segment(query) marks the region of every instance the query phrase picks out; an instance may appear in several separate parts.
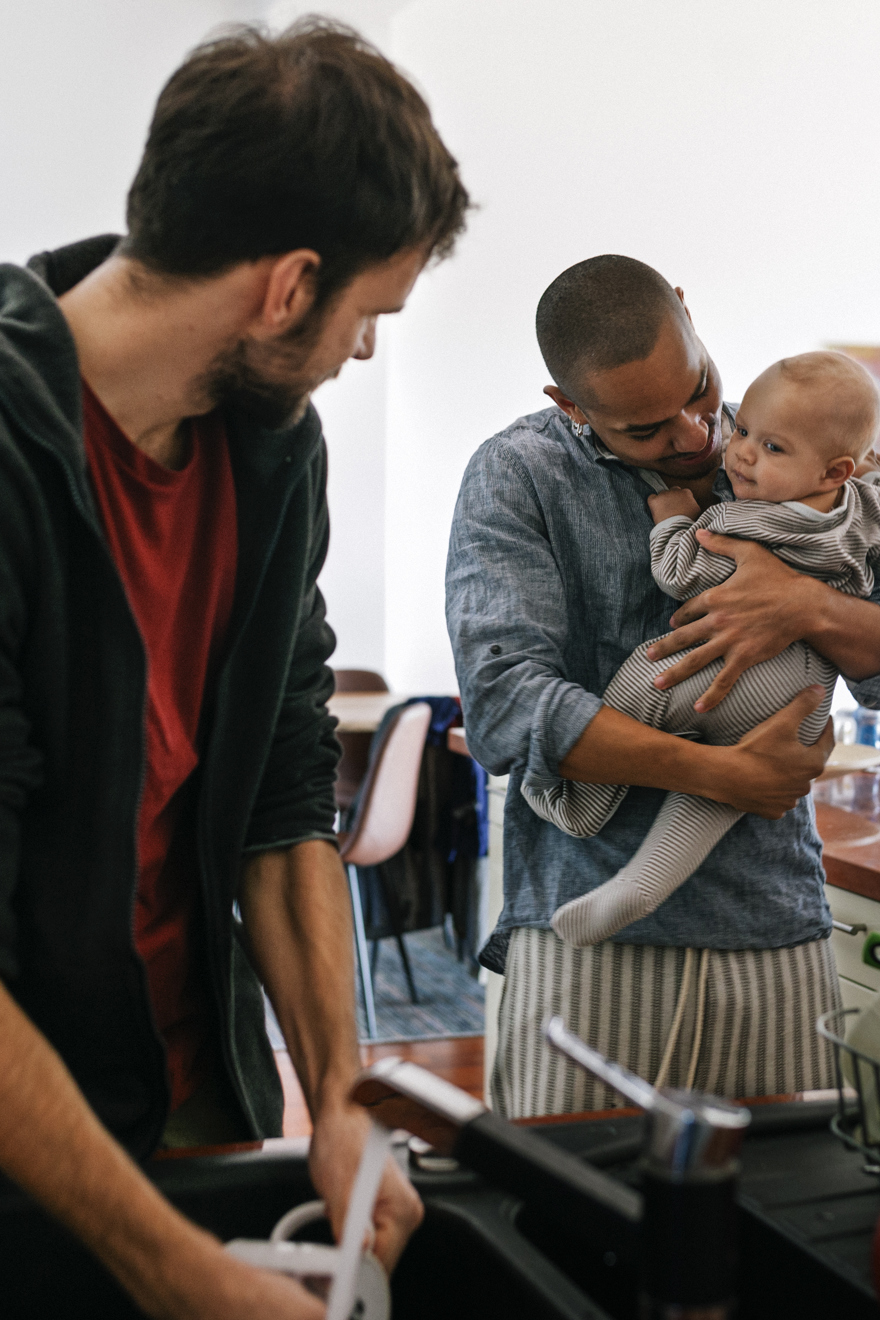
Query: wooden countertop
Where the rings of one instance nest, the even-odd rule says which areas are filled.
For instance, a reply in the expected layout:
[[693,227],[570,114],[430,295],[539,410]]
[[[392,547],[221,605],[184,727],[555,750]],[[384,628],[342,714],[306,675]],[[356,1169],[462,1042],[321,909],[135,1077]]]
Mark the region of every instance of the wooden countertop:
[[824,845],[823,860],[829,884],[880,901],[880,771],[861,771],[815,782],[813,790],[818,830]]

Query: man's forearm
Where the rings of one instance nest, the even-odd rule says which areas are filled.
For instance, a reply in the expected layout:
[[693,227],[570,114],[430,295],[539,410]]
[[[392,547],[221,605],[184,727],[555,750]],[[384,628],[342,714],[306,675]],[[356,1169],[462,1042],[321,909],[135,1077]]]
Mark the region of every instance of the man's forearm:
[[[337,1240],[341,1237],[348,1201],[369,1128],[368,1114],[349,1100],[351,1085],[359,1067],[355,1009],[353,939],[350,900],[344,869],[333,844],[316,839],[283,851],[263,853],[247,861],[240,890],[240,904],[255,963],[274,1007],[315,1124],[310,1153],[310,1169],[315,1186],[325,1202]],[[374,1252],[390,1272],[423,1214],[419,1198],[393,1161],[388,1161],[373,1211]]]
[[217,1269],[223,1254],[219,1243],[183,1218],[159,1193],[96,1118],[61,1059],[0,984],[0,1168],[86,1243],[104,1262],[150,1315],[176,1315],[176,1279],[189,1288],[193,1274]]
[[804,640],[839,669],[846,678],[859,682],[880,673],[880,606],[870,601],[847,595],[813,579],[805,579],[810,585],[804,609]]
[[608,706],[603,706],[559,765],[560,777],[587,783],[605,783],[656,788],[698,795],[711,777],[718,749],[699,744],[656,730]]
[[334,845],[315,839],[285,850],[263,852],[247,860],[242,880],[240,905],[254,961],[275,1010],[313,1118],[322,1107],[342,1105],[359,1066],[356,1026],[351,906],[344,871]]
[[779,818],[809,792],[811,780],[820,774],[834,739],[829,727],[814,747],[803,747],[796,736],[803,719],[819,705],[826,692],[817,685],[799,694],[790,704],[748,733],[735,746],[715,746],[696,743],[653,729],[607,706],[602,707],[558,767],[561,777],[587,783],[608,783],[657,788],[710,798],[768,818]]

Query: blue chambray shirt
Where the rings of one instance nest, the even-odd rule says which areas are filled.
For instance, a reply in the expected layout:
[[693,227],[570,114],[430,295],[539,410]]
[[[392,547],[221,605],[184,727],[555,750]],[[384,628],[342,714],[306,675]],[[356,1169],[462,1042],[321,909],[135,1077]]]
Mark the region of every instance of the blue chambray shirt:
[[[662,791],[632,787],[615,815],[594,838],[573,839],[533,813],[519,791],[522,780],[542,786],[556,780],[558,766],[601,706],[600,695],[618,668],[638,645],[667,631],[677,603],[662,593],[651,576],[649,538],[653,523],[646,501],[654,483],[601,448],[588,433],[576,438],[568,418],[555,406],[520,419],[481,446],[466,468],[454,516],[447,567],[447,618],[464,709],[469,749],[490,774],[510,774],[504,824],[504,906],[497,926],[480,955],[486,966],[503,973],[510,932],[520,926],[546,928],[556,907],[608,880],[635,853],[665,796]],[[745,815],[719,843],[699,869],[653,913],[616,934],[617,942],[724,949],[789,946],[830,935],[831,918],[824,896],[821,850],[811,798],[806,798],[778,822]],[[859,703],[880,709],[880,678],[849,685]],[[720,470],[714,488],[721,499],[733,498],[726,475]],[[872,598],[880,604],[880,585]]]

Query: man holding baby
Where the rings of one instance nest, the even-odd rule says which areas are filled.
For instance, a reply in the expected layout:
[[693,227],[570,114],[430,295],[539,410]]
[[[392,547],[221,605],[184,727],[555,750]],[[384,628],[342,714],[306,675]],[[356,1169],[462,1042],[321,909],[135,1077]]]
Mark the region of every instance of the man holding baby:
[[[880,588],[861,599],[795,569],[755,541],[692,530],[704,556],[736,561],[728,579],[676,606],[651,576],[651,495],[678,487],[669,512],[685,520],[742,497],[721,466],[735,411],[723,403],[718,371],[695,333],[680,292],[639,261],[606,255],[564,271],[541,298],[537,330],[556,406],[517,421],[478,450],[465,475],[454,521],[448,569],[448,613],[471,750],[492,773],[510,773],[505,820],[505,905],[481,959],[506,977],[493,1088],[494,1105],[509,1116],[599,1108],[618,1102],[614,1094],[550,1056],[542,1041],[541,1022],[551,1010],[591,1044],[651,1080],[741,1096],[797,1091],[831,1084],[831,1064],[815,1033],[815,1018],[838,1001],[821,855],[808,789],[830,751],[831,731],[803,747],[797,732],[826,696],[813,685],[733,745],[714,745],[651,728],[600,697],[631,653],[658,637],[646,656],[652,663],[677,657],[655,685],[669,690],[709,668],[713,678],[696,701],[695,719],[715,709],[744,672],[803,642],[843,673],[860,703],[880,707]],[[743,814],[684,882],[653,910],[594,943],[559,937],[551,927],[553,915],[612,880],[636,855],[669,791],[725,804]],[[565,785],[630,785],[611,817],[590,837],[576,837],[538,814],[529,801]],[[811,497],[812,489],[779,499]]]

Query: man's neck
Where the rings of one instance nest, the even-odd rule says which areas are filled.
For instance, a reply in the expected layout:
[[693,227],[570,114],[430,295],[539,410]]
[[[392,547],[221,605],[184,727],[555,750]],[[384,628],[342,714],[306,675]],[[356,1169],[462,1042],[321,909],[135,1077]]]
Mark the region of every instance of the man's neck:
[[221,351],[235,342],[261,297],[252,267],[239,267],[212,279],[139,289],[132,261],[114,255],[58,300],[76,344],[82,376],[127,437],[142,451],[168,468],[181,468],[187,456],[184,419],[206,413],[214,406],[202,383],[210,365]]

